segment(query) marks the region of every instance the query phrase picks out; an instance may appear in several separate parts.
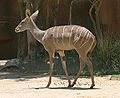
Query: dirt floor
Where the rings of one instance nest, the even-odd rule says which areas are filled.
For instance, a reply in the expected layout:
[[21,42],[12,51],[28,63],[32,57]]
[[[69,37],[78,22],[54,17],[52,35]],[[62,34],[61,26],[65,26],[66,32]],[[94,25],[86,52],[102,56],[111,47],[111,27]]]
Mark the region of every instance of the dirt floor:
[[[90,78],[85,77],[79,78],[76,85],[72,88],[67,88],[68,83],[67,82],[66,78],[63,76],[61,76],[61,78],[54,76],[53,75],[52,82],[50,88],[45,88],[46,84],[47,86],[48,79],[48,75],[47,73],[32,75],[34,74],[18,74],[12,73],[0,72],[0,98],[120,98],[120,80],[111,80],[111,76],[97,77],[95,77],[95,81],[96,85],[94,88],[95,89],[89,89],[91,82]],[[73,77],[72,80],[73,82]]]

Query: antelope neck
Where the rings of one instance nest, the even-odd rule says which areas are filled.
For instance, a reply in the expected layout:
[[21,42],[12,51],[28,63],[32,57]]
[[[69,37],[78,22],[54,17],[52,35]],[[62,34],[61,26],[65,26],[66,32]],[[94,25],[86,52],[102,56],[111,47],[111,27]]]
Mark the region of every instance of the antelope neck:
[[42,39],[45,33],[45,31],[40,30],[31,18],[30,20],[29,31],[31,32],[34,38],[40,42],[42,42]]

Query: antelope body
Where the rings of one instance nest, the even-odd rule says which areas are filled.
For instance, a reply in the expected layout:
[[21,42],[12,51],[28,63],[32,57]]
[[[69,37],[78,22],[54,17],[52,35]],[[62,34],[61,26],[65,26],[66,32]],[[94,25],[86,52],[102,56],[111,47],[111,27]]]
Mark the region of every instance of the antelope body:
[[74,25],[67,25],[65,26],[56,26],[51,28],[47,30],[46,29],[46,33],[43,37],[42,40],[47,41],[48,41],[49,44],[50,40],[53,47],[54,45],[53,49],[54,47],[55,51],[60,50],[70,50],[75,49],[78,44],[79,48],[80,48],[87,42],[91,40],[91,41],[95,39],[94,35],[88,30],[85,28],[80,26]]
[[[43,31],[39,29],[36,25],[33,20],[37,17],[38,13],[38,11],[35,12],[35,13],[30,16],[28,16],[23,20],[21,22],[15,29],[16,32],[21,32],[27,30],[29,30],[35,38],[37,40],[43,45],[49,54],[50,60],[50,74],[49,81],[47,87],[49,87],[51,83],[51,80],[53,68],[53,60],[55,52],[58,52],[60,56],[62,63],[63,68],[67,77],[69,84],[68,86],[70,87],[74,86],[74,85],[79,77],[79,76],[84,64],[86,64],[88,65],[91,76],[92,84],[90,88],[93,88],[95,84],[94,83],[93,71],[93,67],[92,63],[89,58],[89,57],[93,50],[96,44],[95,36],[87,29],[84,27],[79,26],[75,25],[57,26],[55,26]],[[71,83],[66,67],[66,62],[64,58],[65,57],[64,50],[73,50],[71,49],[75,49],[79,55],[80,59],[80,69],[78,73],[75,78],[75,79],[71,85]]]

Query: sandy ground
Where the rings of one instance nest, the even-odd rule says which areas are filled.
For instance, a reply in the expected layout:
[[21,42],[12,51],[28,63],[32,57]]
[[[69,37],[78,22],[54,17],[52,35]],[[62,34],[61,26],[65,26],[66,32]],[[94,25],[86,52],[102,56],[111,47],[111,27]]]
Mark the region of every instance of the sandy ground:
[[[90,78],[84,77],[86,78],[79,78],[76,84],[73,88],[69,88],[67,87],[68,83],[64,76],[63,75],[61,80],[59,77],[53,76],[52,81],[52,85],[51,83],[50,88],[45,88],[46,84],[47,86],[48,78],[48,74],[44,73],[46,74],[28,75],[30,74],[25,75],[21,74],[23,75],[12,73],[8,73],[0,72],[0,98],[120,98],[120,80],[110,80],[110,76],[99,77],[95,77],[95,81],[96,85],[94,88],[95,89],[89,89],[91,82]],[[72,80],[73,82],[73,79]]]
[[120,81],[118,80],[111,80],[110,81],[109,76],[103,77],[95,77],[96,85],[94,89],[89,89],[90,84],[91,82],[89,78],[79,78],[77,84],[72,88],[67,88],[67,86],[68,84],[66,79],[60,79],[57,77],[53,77],[52,79],[52,83],[50,87],[51,88],[45,88],[46,85],[48,81],[48,76],[44,75],[42,77],[40,76],[32,76],[32,79],[30,76],[26,78],[21,77],[17,78],[7,78],[5,79],[4,80],[2,76],[0,80],[0,98],[120,98]]

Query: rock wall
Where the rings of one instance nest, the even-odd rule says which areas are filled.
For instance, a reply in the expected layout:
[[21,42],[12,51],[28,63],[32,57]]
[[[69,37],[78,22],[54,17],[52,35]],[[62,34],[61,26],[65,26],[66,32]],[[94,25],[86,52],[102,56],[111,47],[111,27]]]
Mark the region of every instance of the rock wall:
[[17,2],[16,0],[1,0],[0,3],[0,59],[3,59],[12,58],[16,57],[17,53],[17,35],[14,31],[14,29],[18,22],[19,18],[18,15],[19,17],[19,12]]
[[115,37],[119,35],[120,37],[120,0],[103,0],[102,3],[100,11],[100,16],[101,20],[100,20],[103,25],[107,27],[108,31],[111,36],[115,36]]

